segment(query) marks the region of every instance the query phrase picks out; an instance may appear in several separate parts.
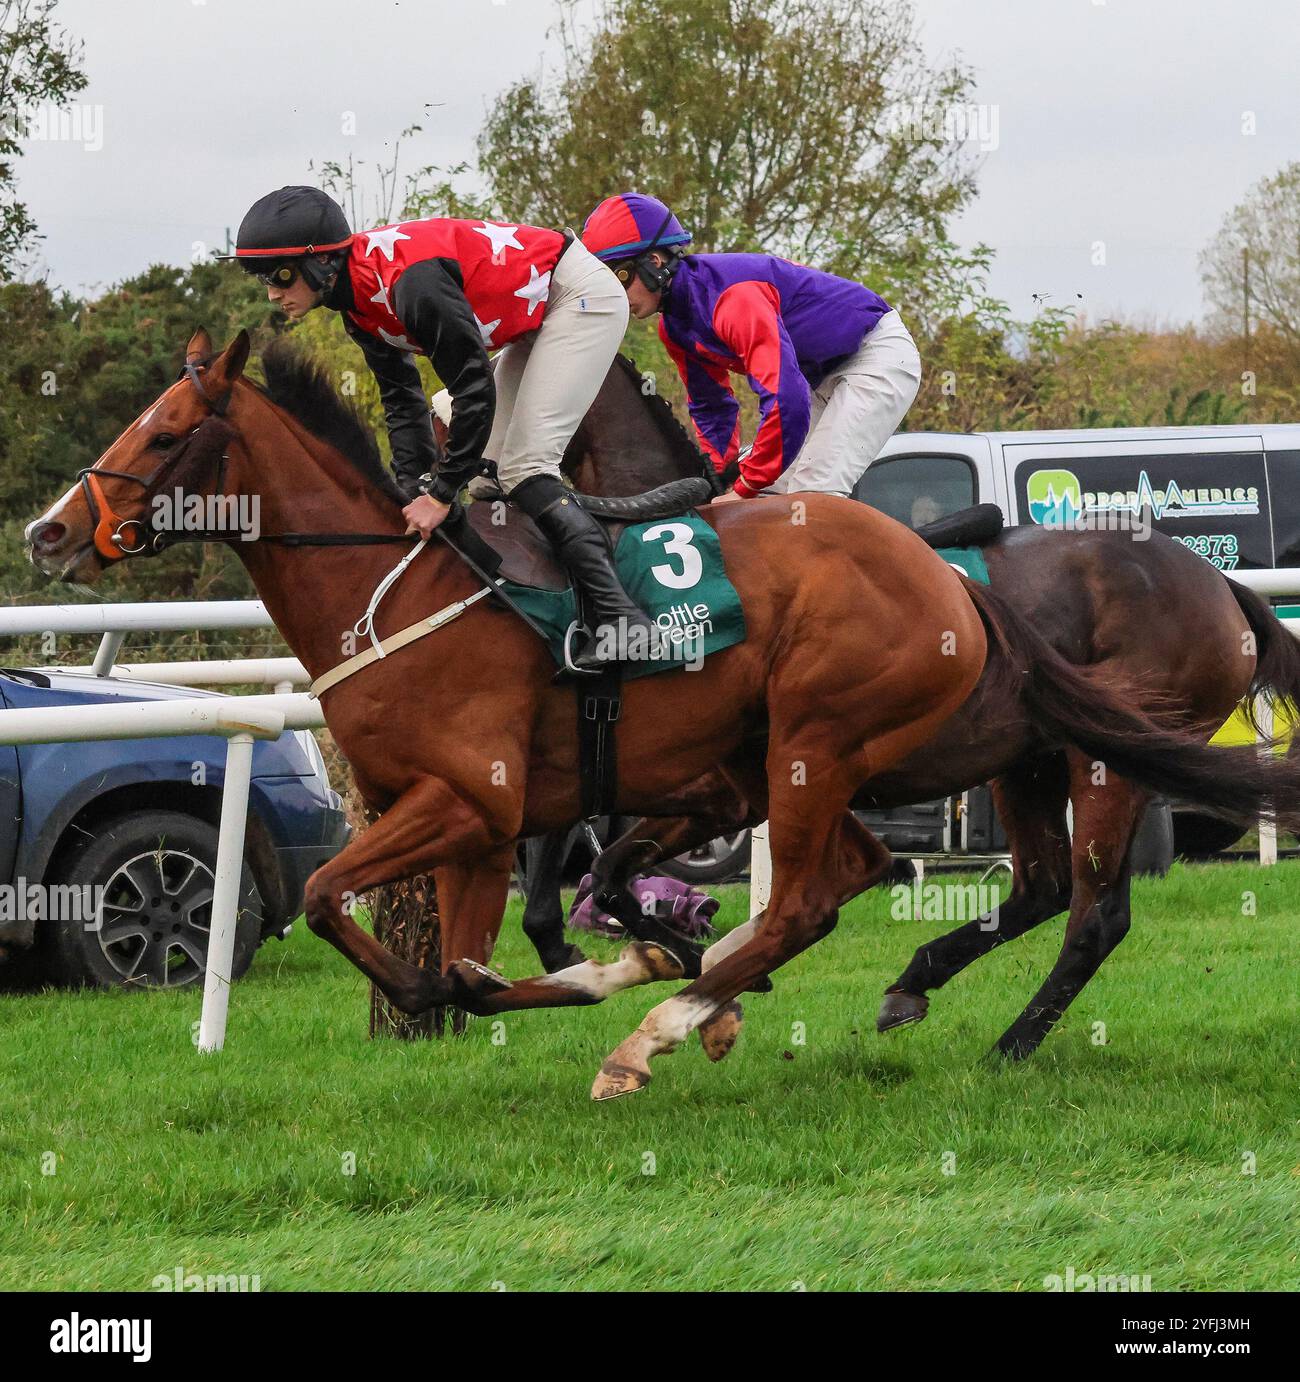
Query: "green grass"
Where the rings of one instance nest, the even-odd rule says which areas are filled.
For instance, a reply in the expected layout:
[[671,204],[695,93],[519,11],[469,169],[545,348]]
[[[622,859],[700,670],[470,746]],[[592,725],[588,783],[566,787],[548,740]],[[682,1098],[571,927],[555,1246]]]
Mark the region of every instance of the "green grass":
[[[1031,1063],[1002,1068],[981,1059],[1053,962],[1062,923],[1003,947],[935,995],[928,1022],[881,1038],[873,1028],[879,995],[936,925],[890,920],[887,894],[855,902],[830,938],[777,975],[775,993],[747,999],[747,1029],[729,1060],[710,1066],[696,1042],[659,1061],[647,1092],[605,1105],[590,1104],[587,1090],[603,1056],[670,988],[635,989],[598,1007],[507,1016],[501,1045],[481,1019],[463,1040],[410,1044],[366,1039],[366,985],[339,956],[300,927],[287,945],[270,944],[233,995],[227,1051],[204,1058],[191,1045],[199,995],[55,993],[0,997],[4,1056],[0,1114],[0,1288],[148,1288],[156,1274],[256,1273],[263,1288],[509,1288],[972,1288],[1040,1290],[1049,1273],[1149,1274],[1153,1289],[1285,1288],[1300,1286],[1296,956],[1298,863],[1268,871],[1247,865],[1186,868],[1135,889],[1134,930]],[[535,970],[513,904],[496,961],[515,976]],[[740,920],[745,894],[729,889],[723,917]],[[1257,916],[1241,915],[1244,891],[1257,893]]]

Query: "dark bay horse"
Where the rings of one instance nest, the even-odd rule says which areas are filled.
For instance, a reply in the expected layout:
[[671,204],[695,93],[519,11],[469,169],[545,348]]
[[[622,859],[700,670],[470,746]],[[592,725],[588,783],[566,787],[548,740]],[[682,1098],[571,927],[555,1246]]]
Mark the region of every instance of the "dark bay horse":
[[[914,533],[864,506],[806,494],[707,511],[746,611],[747,640],[705,660],[699,671],[673,670],[628,684],[617,739],[623,779],[617,809],[646,816],[671,853],[682,847],[671,836],[736,813],[769,818],[774,882],[763,924],[731,933],[700,977],[656,1010],[604,1065],[592,1093],[606,1098],[647,1084],[650,1058],[725,1011],[729,1001],[832,929],[840,906],[883,876],[891,857],[848,808],[959,717],[963,738],[995,728],[1008,768],[1038,745],[1065,746],[1157,791],[1171,792],[1240,820],[1254,819],[1267,799],[1282,826],[1300,825],[1300,764],[1205,744],[1130,707],[1131,688],[1071,667],[997,594],[963,580]],[[422,646],[397,651],[393,665],[369,664],[322,694],[328,723],[379,820],[309,879],[304,903],[309,927],[346,955],[403,1012],[451,1002],[479,1014],[598,1001],[621,986],[679,976],[683,966],[660,947],[633,943],[613,965],[587,963],[511,985],[485,968],[502,917],[516,839],[575,822],[580,810],[573,689],[554,684],[551,656],[524,624],[487,602],[463,605],[483,587],[452,552],[434,544],[390,591],[383,613],[393,631],[456,610]],[[346,661],[357,616],[393,564],[394,548],[357,545],[351,535],[402,535],[401,498],[368,436],[321,376],[282,362],[268,394],[243,379],[249,341],[244,332],[217,357],[202,331],[189,342],[186,374],[111,445],[91,472],[27,529],[34,562],[49,574],[87,583],[155,538],[151,502],[160,491],[261,499],[258,541],[229,540],[290,647],[317,679]],[[397,959],[352,920],[350,900],[384,884],[432,871],[443,909],[444,955],[462,957],[437,976]],[[631,836],[608,853],[610,878],[646,848]],[[276,539],[305,532],[339,545],[290,545]]]
[[[1059,961],[1028,1006],[997,1044],[1003,1054],[1020,1058],[1032,1052],[1130,927],[1129,849],[1151,794],[1115,771],[1099,775],[1087,753],[1047,740],[1007,754],[996,710],[975,698],[929,744],[871,783],[855,804],[887,807],[934,799],[990,779],[1013,857],[1014,890],[995,918],[981,917],[921,946],[883,1001],[877,1025],[883,1031],[926,1017],[928,992],[941,987],[975,959],[1068,909],[1069,919]],[[1172,715],[1185,729],[1207,740],[1246,695],[1300,700],[1300,648],[1263,600],[1159,532],[1139,543],[1118,532],[1053,532],[1036,526],[1004,529],[982,545],[994,590],[1065,660],[1131,689],[1137,707]],[[697,471],[702,459],[663,401],[644,397],[642,375],[620,358],[566,458],[565,468],[582,490],[598,494],[628,495]],[[524,925],[543,957],[565,954],[559,891],[560,836],[533,853]],[[672,822],[658,845],[623,854],[631,870],[644,870],[690,844],[762,819],[739,801],[712,822]],[[701,1030],[715,1059],[731,1048],[738,1022],[734,1008],[728,1021]],[[635,840],[658,839],[654,828],[643,822],[629,832]],[[1074,844],[1067,828],[1067,804],[1073,809]]]

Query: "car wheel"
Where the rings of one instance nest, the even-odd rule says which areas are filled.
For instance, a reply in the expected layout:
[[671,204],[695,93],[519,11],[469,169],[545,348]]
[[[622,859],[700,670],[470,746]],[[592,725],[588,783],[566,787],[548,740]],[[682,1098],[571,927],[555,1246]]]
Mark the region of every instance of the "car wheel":
[[749,865],[751,850],[750,831],[744,830],[731,834],[717,837],[693,850],[665,861],[658,866],[657,871],[692,885],[700,885],[723,882],[734,878]]
[[[50,878],[55,883],[91,889],[88,908],[58,907],[59,916],[45,921],[56,976],[67,983],[100,987],[186,987],[202,982],[206,967],[218,832],[209,822],[179,812],[155,811],[120,817],[99,825],[93,836],[60,861]],[[231,978],[241,978],[250,965],[261,934],[261,901],[250,870],[245,866],[241,884]]]

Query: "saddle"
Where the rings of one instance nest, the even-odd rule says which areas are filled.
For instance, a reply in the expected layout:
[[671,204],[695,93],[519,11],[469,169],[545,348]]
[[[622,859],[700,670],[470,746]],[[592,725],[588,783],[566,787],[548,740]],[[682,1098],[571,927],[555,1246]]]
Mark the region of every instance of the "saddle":
[[993,540],[1002,532],[1005,520],[1001,510],[996,504],[984,503],[957,512],[916,529],[916,533],[932,548],[979,547]]
[[[497,491],[480,495],[458,515],[453,515],[448,536],[488,571],[515,584],[548,591],[563,591],[569,587],[569,578],[554,556],[553,550],[531,519],[506,501],[504,493]],[[612,546],[616,546],[622,531],[629,525],[675,517],[708,502],[713,493],[706,479],[693,477],[677,480],[638,495],[622,497],[578,496],[585,510],[603,523]]]

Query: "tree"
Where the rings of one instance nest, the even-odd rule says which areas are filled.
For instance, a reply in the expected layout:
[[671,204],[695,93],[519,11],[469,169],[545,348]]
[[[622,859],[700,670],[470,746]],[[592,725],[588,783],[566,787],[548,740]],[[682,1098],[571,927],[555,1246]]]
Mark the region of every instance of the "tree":
[[[0,510],[11,521],[0,533],[0,587],[10,594],[41,589],[41,582],[26,559],[21,528],[71,484],[78,469],[91,465],[140,412],[176,379],[186,343],[197,325],[206,325],[222,345],[242,326],[250,328],[260,349],[278,326],[261,285],[231,266],[203,262],[185,269],[157,264],[86,304],[52,292],[44,282],[0,284],[0,430]],[[132,563],[128,580],[134,598],[235,598],[249,593],[248,583],[235,558],[223,548],[183,544],[154,561]]]
[[53,21],[55,0],[0,0],[0,282],[10,281],[20,269],[27,247],[40,235],[25,206],[17,197],[15,160],[22,155],[21,139],[26,132],[28,121],[41,105],[59,106],[84,88],[87,80],[80,68],[82,46]]
[[1244,200],[1228,214],[1214,239],[1201,254],[1200,264],[1205,295],[1220,329],[1240,332],[1247,307],[1254,325],[1263,324],[1279,334],[1292,348],[1300,347],[1300,162],[1294,162],[1252,187]]
[[604,195],[633,188],[661,196],[678,211],[700,250],[766,249],[850,275],[910,240],[938,238],[946,221],[974,195],[974,179],[962,142],[949,136],[951,120],[969,96],[972,78],[959,64],[929,70],[915,35],[911,4],[861,0],[608,0],[589,38],[574,28],[573,0],[561,0],[563,67],[557,82],[525,79],[508,88],[492,107],[479,139],[480,165],[501,213],[540,224],[577,224]]

